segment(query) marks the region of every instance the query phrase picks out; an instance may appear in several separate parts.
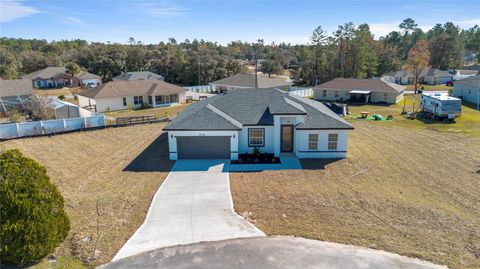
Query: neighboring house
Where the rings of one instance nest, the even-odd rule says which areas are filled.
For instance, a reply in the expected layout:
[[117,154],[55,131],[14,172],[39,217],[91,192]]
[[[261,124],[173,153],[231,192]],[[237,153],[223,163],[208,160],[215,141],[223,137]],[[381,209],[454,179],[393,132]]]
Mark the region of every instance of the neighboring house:
[[478,74],[478,71],[476,70],[451,70],[451,72],[453,75],[453,80],[455,81],[467,78],[468,77],[474,76]]
[[184,102],[186,93],[185,89],[169,83],[159,80],[134,80],[130,81],[113,81],[94,88],[85,90],[77,94],[80,107],[101,112],[119,110],[130,108],[138,108],[145,104],[155,107],[174,105]]
[[[434,85],[440,84],[444,84],[449,81],[453,80],[454,74],[448,71],[444,71],[430,67],[426,67],[420,72],[418,81],[420,83]],[[415,77],[413,73],[408,71],[403,71],[399,70],[401,71],[396,71],[388,73],[382,76],[382,80],[389,82],[398,84],[403,85],[411,85],[415,82]]]
[[476,75],[478,76],[474,76],[459,80],[454,83],[453,92],[453,96],[474,104],[479,104],[480,92],[480,75]]
[[30,79],[34,87],[37,88],[50,88],[73,87],[81,86],[86,87],[92,87],[97,86],[102,84],[101,77],[98,76],[85,71],[81,71],[76,75],[74,80],[71,75],[67,73],[66,67],[47,67],[45,68],[25,75],[21,78]]
[[473,53],[471,53],[467,55],[464,58],[464,64],[465,66],[469,66],[477,64],[478,62],[477,54]]
[[382,76],[382,80],[389,82],[394,83],[401,85],[412,85],[415,79],[414,74],[408,71],[395,71],[386,74]]
[[[233,89],[240,88],[255,88],[255,74],[250,74],[240,73],[235,75],[222,79],[209,83],[212,87],[212,91],[225,92]],[[285,91],[289,91],[292,83],[288,82],[283,79],[277,78],[270,78],[266,76],[257,75],[258,83],[258,88],[277,88]]]
[[388,103],[392,104],[397,103],[403,98],[405,87],[397,84],[377,79],[354,79],[338,78],[316,86],[313,90],[313,96],[314,100],[325,101],[346,101],[362,103]]
[[424,84],[434,85],[443,84],[453,80],[453,76],[450,72],[437,69],[429,67],[423,69],[419,77],[419,81]]
[[0,79],[0,112],[3,114],[8,113],[14,111],[25,111],[30,105],[33,100],[34,96],[31,80],[26,79],[10,80],[6,80]]
[[170,159],[238,159],[238,153],[252,153],[256,147],[264,153],[272,153],[277,157],[283,154],[293,154],[300,158],[344,158],[347,154],[347,142],[348,130],[354,129],[351,125],[322,104],[318,102],[289,94],[278,89],[235,89],[191,105],[176,117],[164,128],[168,133]]
[[130,80],[164,80],[164,77],[158,74],[148,71],[139,71],[137,72],[127,72],[113,78],[113,81]]

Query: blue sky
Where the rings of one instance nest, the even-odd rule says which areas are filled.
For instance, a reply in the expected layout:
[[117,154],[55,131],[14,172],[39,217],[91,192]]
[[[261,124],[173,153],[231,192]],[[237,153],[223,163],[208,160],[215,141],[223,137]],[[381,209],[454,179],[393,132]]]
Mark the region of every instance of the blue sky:
[[172,37],[181,40],[198,38],[225,44],[233,40],[239,40],[252,42],[262,38],[267,42],[307,43],[314,28],[319,25],[329,32],[333,32],[339,24],[351,21],[357,25],[361,23],[368,23],[376,37],[397,29],[398,24],[405,18],[412,17],[424,31],[436,24],[451,21],[463,28],[469,28],[476,24],[480,25],[480,0],[460,1],[456,0],[418,1],[283,1],[233,1],[228,0],[202,1],[165,0],[161,1],[147,0],[19,0],[0,0],[0,33],[1,37],[35,38],[53,40],[81,38],[88,41],[113,42],[126,43],[130,36],[145,43],[158,43]]

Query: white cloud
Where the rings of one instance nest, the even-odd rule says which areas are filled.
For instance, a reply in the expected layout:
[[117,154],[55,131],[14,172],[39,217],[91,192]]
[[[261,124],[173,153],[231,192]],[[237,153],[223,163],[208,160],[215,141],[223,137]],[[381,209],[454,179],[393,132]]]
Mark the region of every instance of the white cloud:
[[9,22],[24,17],[28,17],[32,15],[40,12],[40,11],[33,7],[24,5],[20,2],[17,0],[1,0],[0,3],[0,22]]
[[160,18],[165,19],[187,15],[190,10],[190,9],[174,4],[171,4],[167,2],[159,2],[161,3],[153,2],[143,2],[139,3],[138,7],[146,11],[147,13]]
[[470,28],[476,25],[479,25],[480,27],[480,18],[476,18],[478,19],[470,19],[458,21],[455,24],[459,25],[462,28]]
[[79,25],[83,24],[83,21],[80,19],[75,17],[69,16],[65,16],[67,17],[63,17],[64,22],[71,25]]

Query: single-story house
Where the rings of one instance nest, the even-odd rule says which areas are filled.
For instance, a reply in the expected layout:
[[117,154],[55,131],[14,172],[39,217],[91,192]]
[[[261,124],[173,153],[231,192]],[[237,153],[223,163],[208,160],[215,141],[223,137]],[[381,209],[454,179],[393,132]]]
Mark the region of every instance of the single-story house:
[[355,79],[337,78],[319,85],[313,88],[313,96],[314,100],[325,101],[346,101],[362,103],[387,103],[391,104],[398,103],[403,98],[405,87],[397,84],[381,80],[382,79]]
[[171,121],[164,129],[168,132],[169,152],[171,160],[184,159],[238,159],[239,153],[252,153],[256,147],[263,153],[273,153],[277,158],[284,154],[292,154],[300,158],[344,158],[347,154],[347,143],[348,131],[354,129],[350,124],[319,102],[288,94],[284,91],[274,88],[264,89],[246,88],[230,90],[226,93],[214,96],[191,105]]
[[401,85],[412,85],[415,79],[414,74],[408,71],[403,71],[399,70],[401,71],[396,71],[385,74],[382,76],[382,80],[389,82],[394,83]]
[[453,96],[461,99],[471,103],[477,104],[479,103],[480,93],[480,75],[476,75],[478,76],[474,76],[466,78],[461,80],[455,81],[453,89]]
[[[222,79],[209,83],[212,87],[212,91],[225,92],[233,89],[240,88],[255,88],[255,75],[253,74],[238,73],[238,74]],[[257,80],[258,88],[262,89],[267,88],[277,88],[281,90],[288,91],[290,90],[292,83],[280,78],[270,78],[267,76],[257,75]]]
[[118,81],[112,81],[94,88],[84,90],[77,94],[80,107],[100,112],[119,110],[130,108],[137,108],[147,104],[153,107],[157,107],[175,105],[184,102],[186,93],[184,88],[159,80],[133,80],[129,81],[122,80]]
[[451,72],[453,75],[453,80],[455,81],[467,78],[468,77],[474,76],[478,74],[478,71],[476,70],[461,70],[457,69],[455,70],[451,70]]
[[80,73],[75,76],[73,80],[71,75],[67,73],[66,67],[47,67],[45,68],[25,75],[21,77],[25,79],[30,79],[32,83],[35,88],[50,88],[73,87],[81,86],[86,87],[92,87],[97,86],[102,84],[102,79],[98,76],[85,71],[80,71]]
[[0,111],[3,115],[14,111],[23,111],[27,110],[33,100],[34,96],[32,85],[31,81],[27,79],[7,80],[0,79]]
[[448,82],[453,80],[453,74],[447,71],[437,69],[430,67],[426,67],[428,68],[423,69],[419,77],[419,81],[424,84],[433,85],[444,84]]
[[113,78],[113,81],[124,80],[164,80],[164,77],[158,74],[148,71],[139,71],[137,72],[131,72],[123,73],[120,75]]
[[[418,82],[420,83],[434,85],[440,84],[444,84],[449,81],[453,80],[454,76],[454,73],[437,69],[430,67],[425,67],[420,73]],[[399,70],[401,71],[396,71],[388,73],[382,76],[382,80],[402,85],[411,85],[415,82],[415,77],[413,73],[409,71],[405,71]]]

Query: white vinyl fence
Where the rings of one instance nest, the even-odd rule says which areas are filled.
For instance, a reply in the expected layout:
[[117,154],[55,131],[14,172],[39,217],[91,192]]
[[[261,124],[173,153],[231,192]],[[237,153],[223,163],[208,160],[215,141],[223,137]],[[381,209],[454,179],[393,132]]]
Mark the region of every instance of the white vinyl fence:
[[104,126],[104,116],[101,114],[96,116],[90,117],[69,118],[63,119],[28,122],[17,123],[1,124],[0,127],[0,139],[6,139],[29,136],[59,133],[63,132]]
[[313,96],[313,89],[311,88],[296,87],[292,87],[292,89],[289,93],[293,95],[296,95],[302,97],[306,97]]
[[188,91],[203,93],[208,93],[212,91],[212,86],[210,85],[199,85],[197,86],[193,86],[183,87]]

